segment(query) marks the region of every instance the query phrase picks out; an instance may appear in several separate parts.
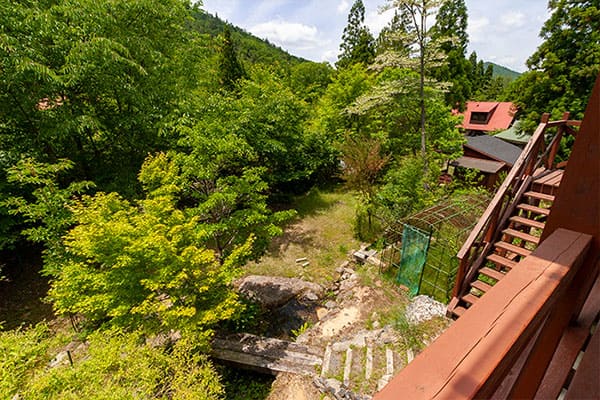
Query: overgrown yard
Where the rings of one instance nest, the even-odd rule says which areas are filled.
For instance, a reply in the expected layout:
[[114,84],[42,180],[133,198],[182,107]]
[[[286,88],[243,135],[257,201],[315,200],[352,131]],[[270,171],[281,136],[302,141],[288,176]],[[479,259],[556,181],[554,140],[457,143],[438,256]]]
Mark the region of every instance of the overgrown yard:
[[245,268],[245,274],[270,275],[288,277],[298,277],[321,284],[332,281],[334,277],[336,268],[347,258],[350,250],[359,248],[360,244],[353,236],[353,220],[356,200],[352,194],[339,188],[327,189],[320,189],[314,188],[308,194],[298,197],[291,206],[298,211],[298,216],[290,223],[286,227],[283,235],[273,240],[266,254],[257,262],[249,263]]

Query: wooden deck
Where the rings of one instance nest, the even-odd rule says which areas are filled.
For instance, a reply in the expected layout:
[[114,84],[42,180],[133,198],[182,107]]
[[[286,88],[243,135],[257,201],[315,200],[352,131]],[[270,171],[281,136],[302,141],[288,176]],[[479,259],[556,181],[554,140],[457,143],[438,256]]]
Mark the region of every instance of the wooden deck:
[[[540,327],[547,321],[546,317],[562,306],[572,284],[581,276],[580,271],[588,272],[581,267],[592,239],[590,235],[560,229],[541,244],[539,248],[493,288],[441,336],[402,371],[380,392],[375,396],[373,400],[390,400],[399,398],[416,399],[449,399],[490,398],[506,377]],[[525,364],[530,363],[531,368],[519,371],[525,377],[509,389],[509,398],[532,398],[535,393],[528,395],[537,385],[532,386],[533,381],[529,376],[531,371],[543,374],[545,367],[540,372],[535,364],[540,358],[535,344]],[[556,334],[554,330],[549,329],[547,333]]]
[[539,177],[534,179],[532,189],[536,192],[555,196],[561,183],[564,171],[561,169],[550,171],[546,171]]

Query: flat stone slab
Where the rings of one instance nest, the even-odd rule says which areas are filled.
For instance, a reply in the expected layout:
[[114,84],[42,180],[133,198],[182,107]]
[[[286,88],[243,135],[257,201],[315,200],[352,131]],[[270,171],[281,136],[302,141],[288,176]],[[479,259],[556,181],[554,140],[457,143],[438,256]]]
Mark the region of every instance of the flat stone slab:
[[248,334],[240,334],[212,339],[212,356],[219,360],[228,362],[244,368],[270,373],[285,372],[307,375],[316,375],[317,369],[323,362],[323,349],[287,341]]
[[240,279],[234,283],[239,292],[269,309],[275,308],[283,305],[292,299],[305,297],[309,300],[317,299],[322,297],[324,293],[324,288],[317,284],[296,278],[290,278],[267,276],[251,275]]

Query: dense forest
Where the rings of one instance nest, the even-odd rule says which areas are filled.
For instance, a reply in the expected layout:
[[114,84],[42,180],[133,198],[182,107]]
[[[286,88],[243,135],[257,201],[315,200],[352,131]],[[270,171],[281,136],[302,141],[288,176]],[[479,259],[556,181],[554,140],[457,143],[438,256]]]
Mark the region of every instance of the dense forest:
[[[448,161],[461,156],[464,139],[452,109],[463,109],[467,100],[512,101],[518,105],[523,129],[532,131],[544,111],[558,118],[565,110],[580,119],[600,67],[600,10],[596,1],[549,0],[550,18],[540,31],[544,42],[528,60],[529,71],[509,79],[468,51],[467,12],[464,0],[389,1],[383,6],[395,10],[395,17],[376,39],[366,26],[363,1],[356,0],[351,8],[335,66],[300,59],[206,13],[199,2],[180,0],[7,0],[0,4],[0,278],[10,279],[11,267],[41,257],[41,274],[50,282],[47,297],[55,315],[72,321],[89,346],[89,358],[70,369],[44,369],[43,353],[59,339],[47,324],[13,329],[19,321],[1,321],[0,350],[0,398],[222,398],[225,389],[206,352],[214,328],[243,319],[248,306],[230,286],[247,262],[260,258],[270,242],[297,213],[290,206],[291,199],[316,185],[341,184],[356,195],[355,234],[364,241],[375,241],[385,226],[472,184],[467,180],[439,186],[439,176]],[[146,338],[175,331],[182,338],[168,348],[145,346]]]

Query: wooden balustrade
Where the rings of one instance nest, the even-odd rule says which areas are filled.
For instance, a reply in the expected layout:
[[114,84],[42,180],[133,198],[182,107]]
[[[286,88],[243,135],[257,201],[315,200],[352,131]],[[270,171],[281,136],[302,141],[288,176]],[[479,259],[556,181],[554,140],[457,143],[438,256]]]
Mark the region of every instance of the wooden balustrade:
[[[406,367],[380,392],[375,395],[374,400],[409,399],[456,399],[491,398],[500,389],[511,398],[533,398],[567,324],[576,310],[572,299],[574,291],[580,290],[580,284],[598,264],[584,262],[593,236],[564,229],[558,229],[529,256],[522,260],[516,268],[495,286],[410,364]],[[517,365],[516,379],[507,379],[509,372],[514,373]]]
[[[569,120],[569,113],[565,113],[562,120],[556,121],[549,121],[549,114],[544,114],[540,123],[534,133],[487,208],[458,253],[459,265],[453,295],[455,299],[463,295],[468,289],[469,283],[477,273],[485,260],[486,253],[493,247],[489,245],[498,239],[500,225],[502,226],[526,187],[530,182],[531,176],[543,166],[547,169],[554,167],[555,158],[558,153],[561,138],[566,134],[572,134],[573,130],[569,126],[579,126],[581,122]],[[548,128],[556,128],[556,132],[546,146]]]

